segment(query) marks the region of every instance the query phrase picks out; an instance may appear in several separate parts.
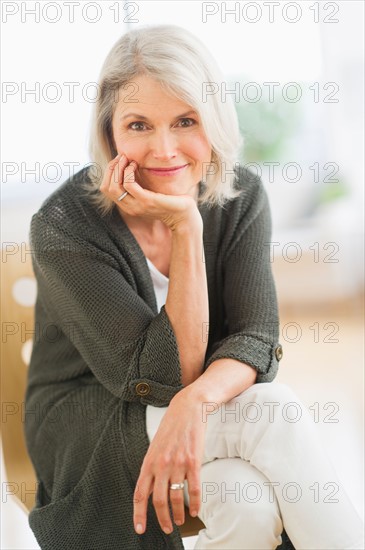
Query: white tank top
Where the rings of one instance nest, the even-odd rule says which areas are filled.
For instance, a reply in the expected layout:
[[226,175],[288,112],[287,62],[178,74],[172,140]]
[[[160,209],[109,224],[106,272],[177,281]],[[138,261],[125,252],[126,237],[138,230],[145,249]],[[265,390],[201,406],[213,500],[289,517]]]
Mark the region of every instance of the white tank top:
[[168,290],[169,278],[162,274],[148,258],[146,258],[148,266],[150,271],[153,284],[155,292],[158,310],[159,311],[166,301]]
[[[165,304],[168,290],[169,278],[162,274],[148,258],[146,258],[150,272],[155,292],[158,310],[159,312],[163,304]],[[159,426],[163,416],[167,410],[168,407],[156,407],[151,405],[147,405],[146,410],[146,429],[149,440],[151,442]]]

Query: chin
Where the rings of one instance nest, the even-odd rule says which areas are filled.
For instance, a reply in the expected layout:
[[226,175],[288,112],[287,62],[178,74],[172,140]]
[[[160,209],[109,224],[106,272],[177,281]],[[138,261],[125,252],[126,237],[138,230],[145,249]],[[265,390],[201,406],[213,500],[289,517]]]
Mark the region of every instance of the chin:
[[179,182],[178,178],[172,177],[166,177],[162,178],[156,178],[156,180],[152,181],[152,177],[150,181],[143,180],[141,182],[141,186],[144,188],[154,192],[166,194],[177,195],[189,194],[189,190],[195,187],[198,184],[193,184],[187,185],[186,178],[182,178]]
[[185,190],[182,186],[178,186],[171,184],[170,186],[167,182],[165,185],[159,185],[149,186],[148,189],[154,192],[169,195],[182,195],[189,194],[189,188],[185,188]]

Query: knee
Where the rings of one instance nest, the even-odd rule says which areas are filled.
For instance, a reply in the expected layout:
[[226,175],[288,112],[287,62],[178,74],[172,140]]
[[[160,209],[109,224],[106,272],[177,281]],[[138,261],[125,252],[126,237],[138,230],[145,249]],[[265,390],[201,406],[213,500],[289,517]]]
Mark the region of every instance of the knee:
[[204,506],[203,520],[206,525],[212,522],[217,522],[220,526],[228,525],[233,529],[246,529],[251,528],[257,531],[263,530],[264,532],[269,530],[278,534],[282,531],[282,523],[277,501],[275,496],[270,498],[268,492],[264,492],[261,484],[253,483],[248,483],[240,491],[232,492],[226,495],[221,492],[215,495]]
[[244,513],[248,525],[252,523],[256,528],[262,527],[264,529],[271,525],[275,525],[280,518],[279,510],[276,498],[272,499],[267,498],[268,495],[260,488],[256,497],[249,493],[250,491],[241,495],[240,503],[230,502],[227,507],[227,514],[237,518],[237,521],[241,522]]

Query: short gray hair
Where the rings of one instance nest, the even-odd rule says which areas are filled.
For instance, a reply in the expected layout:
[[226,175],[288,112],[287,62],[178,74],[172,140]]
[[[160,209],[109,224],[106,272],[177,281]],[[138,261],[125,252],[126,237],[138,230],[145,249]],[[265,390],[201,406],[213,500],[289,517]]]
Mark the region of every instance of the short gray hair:
[[[112,134],[112,120],[117,101],[118,91],[139,76],[143,75],[157,80],[166,91],[184,101],[196,110],[201,119],[203,128],[212,149],[211,165],[207,169],[206,179],[202,183],[204,189],[199,200],[200,204],[221,205],[240,194],[234,186],[236,176],[234,169],[238,159],[243,140],[240,134],[237,114],[232,99],[228,97],[222,99],[221,94],[211,92],[222,86],[223,76],[215,60],[202,42],[187,30],[175,25],[155,25],[142,27],[130,31],[123,35],[114,45],[104,61],[99,78],[98,96],[94,106],[89,144],[91,163],[89,174],[90,181],[82,186],[89,191],[94,191],[91,195],[91,199],[103,215],[108,214],[115,203],[99,191],[102,178],[109,162],[117,155]],[[204,90],[210,91],[203,96]]]

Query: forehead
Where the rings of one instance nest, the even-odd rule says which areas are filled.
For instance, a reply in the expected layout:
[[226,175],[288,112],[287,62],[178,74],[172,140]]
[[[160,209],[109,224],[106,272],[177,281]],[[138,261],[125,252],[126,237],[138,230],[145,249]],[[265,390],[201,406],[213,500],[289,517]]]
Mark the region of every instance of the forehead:
[[129,113],[139,113],[145,115],[146,117],[161,114],[172,115],[192,109],[188,104],[165,90],[158,81],[146,76],[138,76],[118,90],[117,103],[115,110],[115,116],[118,120]]

